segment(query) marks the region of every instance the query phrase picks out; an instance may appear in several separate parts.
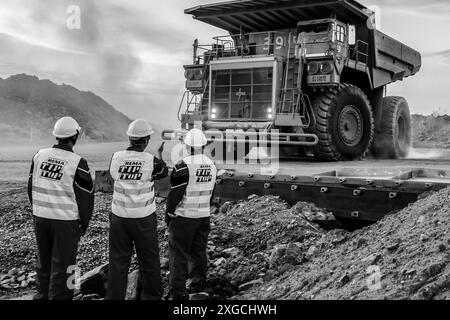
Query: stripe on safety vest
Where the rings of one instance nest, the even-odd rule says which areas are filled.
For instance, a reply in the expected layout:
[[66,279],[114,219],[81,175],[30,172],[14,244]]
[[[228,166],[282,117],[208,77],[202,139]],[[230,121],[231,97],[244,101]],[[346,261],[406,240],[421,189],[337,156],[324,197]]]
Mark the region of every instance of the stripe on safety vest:
[[126,202],[118,200],[113,199],[113,204],[120,207],[130,209],[136,209],[148,207],[152,205],[154,201],[154,198],[151,199],[145,202],[140,202],[136,203],[130,202]]
[[207,203],[185,203],[182,209],[190,210],[194,209],[203,209],[210,208],[210,204],[209,202]]
[[135,190],[137,189],[125,189],[118,186],[115,186],[114,189],[115,192],[125,195],[140,195],[152,193],[154,190],[153,186],[141,189]]
[[207,190],[209,191],[190,191],[186,192],[186,196],[189,197],[194,197],[209,196],[211,195],[211,191]]
[[67,197],[68,197],[72,198],[74,195],[74,193],[69,191],[59,190],[54,190],[40,187],[34,186],[33,187],[32,191],[38,193],[52,196]]
[[33,199],[33,205],[46,208],[64,210],[77,210],[77,208],[75,205],[71,204],[52,203]]

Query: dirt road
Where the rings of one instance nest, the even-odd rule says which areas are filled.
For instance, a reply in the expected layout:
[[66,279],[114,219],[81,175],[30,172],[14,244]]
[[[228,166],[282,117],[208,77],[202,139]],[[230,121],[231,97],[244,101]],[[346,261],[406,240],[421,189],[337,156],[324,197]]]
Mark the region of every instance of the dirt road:
[[277,162],[271,166],[264,160],[259,164],[221,164],[218,166],[222,169],[233,170],[245,173],[264,173],[271,174],[272,169],[276,170],[276,174],[283,175],[305,175],[309,176],[326,172],[333,170],[337,170],[347,168],[356,169],[383,168],[391,170],[396,169],[401,170],[405,169],[424,168],[450,170],[450,150],[424,149],[418,149],[413,151],[413,155],[410,159],[396,160],[379,160],[369,159],[362,161],[338,162],[320,162],[316,160],[284,160]]

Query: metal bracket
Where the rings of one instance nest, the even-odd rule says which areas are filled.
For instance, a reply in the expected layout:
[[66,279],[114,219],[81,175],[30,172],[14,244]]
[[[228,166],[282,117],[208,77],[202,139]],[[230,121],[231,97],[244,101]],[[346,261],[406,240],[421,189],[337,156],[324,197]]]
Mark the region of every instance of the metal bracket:
[[358,211],[354,211],[351,213],[351,217],[354,218],[360,218],[360,212]]
[[398,197],[398,193],[396,192],[390,192],[389,194],[389,198],[392,199],[394,199]]

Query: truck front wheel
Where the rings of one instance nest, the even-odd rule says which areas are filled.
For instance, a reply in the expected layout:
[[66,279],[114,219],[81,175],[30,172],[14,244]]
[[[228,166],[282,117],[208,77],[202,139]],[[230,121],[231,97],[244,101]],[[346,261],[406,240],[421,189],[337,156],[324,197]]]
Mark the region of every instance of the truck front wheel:
[[374,119],[369,100],[363,91],[359,88],[355,86],[347,84],[342,84],[337,87],[328,89],[322,94],[316,98],[313,104],[316,115],[316,121],[315,132],[319,138],[319,143],[314,150],[316,157],[323,160],[336,161],[346,161],[359,160],[366,157],[372,145],[374,129]]
[[374,155],[378,158],[383,158],[394,159],[405,158],[409,153],[411,146],[411,117],[408,104],[405,98],[401,97],[389,96],[382,99],[382,117],[380,125],[380,131],[375,135],[374,146]]

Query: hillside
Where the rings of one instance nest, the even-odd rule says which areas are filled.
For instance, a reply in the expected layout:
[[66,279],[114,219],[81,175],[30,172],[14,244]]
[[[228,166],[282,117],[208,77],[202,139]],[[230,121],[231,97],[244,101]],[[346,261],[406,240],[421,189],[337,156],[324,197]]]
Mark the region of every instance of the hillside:
[[105,141],[117,141],[126,139],[125,133],[130,121],[128,117],[116,110],[100,97],[90,92],[83,92],[69,85],[58,85],[48,80],[41,80],[37,77],[21,74],[4,79],[0,79],[0,135],[3,139],[14,138],[20,138],[29,139],[32,130],[34,140],[47,139],[51,136],[51,131],[56,120],[63,116],[73,116],[82,126],[86,140]]

